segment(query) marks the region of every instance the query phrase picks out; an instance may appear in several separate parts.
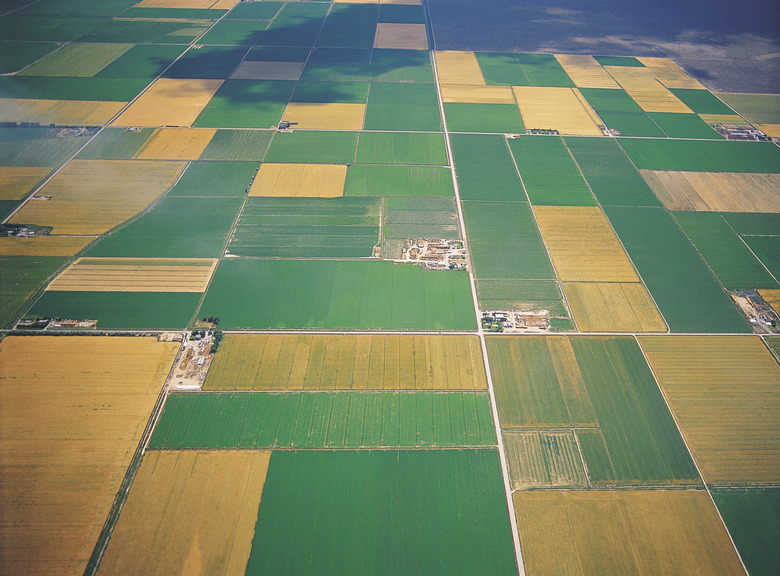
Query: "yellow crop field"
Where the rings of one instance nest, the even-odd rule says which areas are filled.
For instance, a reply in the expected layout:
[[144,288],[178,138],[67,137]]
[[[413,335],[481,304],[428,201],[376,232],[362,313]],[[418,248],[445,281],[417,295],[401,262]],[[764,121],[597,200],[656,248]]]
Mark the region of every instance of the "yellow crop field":
[[565,295],[579,330],[586,332],[668,332],[667,327],[644,285],[640,283],[602,282],[564,282],[563,287]]
[[763,132],[768,136],[775,138],[780,138],[780,124],[757,124],[756,127]]
[[296,197],[318,197],[329,198],[343,196],[347,170],[347,166],[343,165],[317,164],[285,164],[263,163],[260,167],[250,190],[249,196]]
[[655,171],[640,170],[642,175],[664,206],[670,210],[740,212],[780,212],[780,174],[711,172]]
[[34,238],[0,237],[0,255],[5,256],[73,256],[88,245],[96,237],[86,236],[39,236]]
[[699,114],[699,117],[705,122],[711,124],[745,124],[748,122],[743,118],[736,114]]
[[135,6],[146,8],[166,8],[189,9],[220,9],[227,10],[235,6],[240,0],[143,0]]
[[298,80],[303,70],[305,63],[301,62],[281,62],[259,61],[243,61],[233,73],[230,79],[263,80]]
[[387,23],[378,23],[377,26],[374,44],[374,48],[399,49],[428,50],[427,32],[425,24]]
[[379,4],[389,4],[410,5],[422,5],[422,0],[379,0]]
[[656,337],[640,337],[640,343],[679,423],[683,434],[706,480],[713,483],[780,482],[780,367],[758,336],[676,336]]
[[637,103],[645,112],[653,112],[692,113],[692,110],[681,101],[666,87],[660,82],[652,69],[639,67],[611,66],[604,67],[621,86]]
[[780,290],[776,289],[762,289],[758,291],[761,296],[766,302],[770,304],[775,311],[780,311]]
[[593,56],[587,55],[564,55],[556,54],[555,57],[578,88],[603,88],[607,89],[620,88],[617,83]]
[[691,77],[672,61],[667,58],[653,57],[639,57],[638,60],[653,72],[656,78],[665,86],[670,89],[707,89],[700,83]]
[[644,491],[535,491],[515,492],[513,497],[525,567],[529,574],[582,576],[597,574],[601,576],[621,576],[632,574],[715,576],[746,575],[744,570],[714,505],[706,491],[678,490],[648,490]]
[[0,429],[0,484],[3,488],[0,504],[0,563],[4,574],[82,574],[162,387],[178,348],[178,343],[160,343],[154,338],[132,337],[9,337],[0,341],[0,411],[2,418]]
[[204,292],[217,266],[217,259],[131,258],[79,258],[50,283],[46,290],[57,291],[140,292]]
[[209,370],[204,389],[217,390],[356,389],[478,390],[487,388],[479,340],[473,336],[381,335],[250,335],[226,334]]
[[527,128],[538,129],[554,129],[563,134],[600,136],[603,132],[597,127],[603,123],[578,90],[574,88],[555,87],[516,86],[513,88],[523,121]]
[[112,102],[68,100],[12,99],[0,98],[0,122],[31,122],[46,125],[52,124],[68,126],[78,125],[87,126],[101,126],[107,122],[113,117],[125,106],[126,102]]
[[512,88],[507,86],[493,86],[469,84],[443,84],[440,86],[443,101],[455,103],[481,103],[504,104],[516,104]]
[[537,206],[534,209],[542,233],[558,275],[563,282],[639,282],[639,279],[629,259],[601,209],[597,207],[577,207]]
[[157,131],[137,155],[137,159],[154,160],[197,160],[203,152],[216,133],[216,129],[165,128],[157,129]]
[[50,199],[30,200],[18,212],[19,221],[38,225],[53,226],[56,234],[102,234],[141,211],[155,199],[169,189],[187,165],[183,162],[84,160],[73,160],[38,193],[37,197]]
[[113,125],[126,127],[141,126],[191,126],[201,112],[222,84],[223,80],[203,80],[160,78],[114,121]]
[[439,84],[460,84],[485,85],[485,81],[479,64],[473,52],[461,51],[435,51],[434,56],[436,64]]
[[74,42],[66,45],[22,70],[16,75],[45,76],[84,77],[92,77],[132,48],[134,44],[108,43],[80,43]]
[[151,451],[146,454],[98,570],[100,576],[132,574],[191,574],[230,575],[244,572],[249,556],[271,451]]
[[354,103],[347,104],[341,103],[303,103],[291,102],[287,106],[282,119],[298,123],[297,129],[311,129],[358,130],[362,129],[366,105]]
[[588,484],[582,461],[573,431],[503,431],[504,443],[513,490],[543,487],[558,487],[587,486]]
[[0,167],[0,201],[5,200],[18,200],[22,198],[40,181],[51,172],[51,168],[23,167]]

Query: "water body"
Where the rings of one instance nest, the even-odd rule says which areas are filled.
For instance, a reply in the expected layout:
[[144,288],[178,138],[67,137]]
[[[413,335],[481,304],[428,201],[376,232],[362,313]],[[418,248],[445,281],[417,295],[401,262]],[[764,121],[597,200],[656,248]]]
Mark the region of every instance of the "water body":
[[549,0],[428,0],[436,49],[639,56],[657,56],[670,58],[711,90],[723,92],[780,93],[780,3],[776,0],[745,0],[741,2],[722,0],[648,0],[628,3],[624,0]]

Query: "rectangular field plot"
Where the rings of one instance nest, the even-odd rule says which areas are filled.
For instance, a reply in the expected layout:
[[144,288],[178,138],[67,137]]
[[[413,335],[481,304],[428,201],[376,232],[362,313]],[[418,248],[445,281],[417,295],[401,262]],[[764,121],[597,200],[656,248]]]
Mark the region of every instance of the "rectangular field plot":
[[672,332],[750,332],[749,327],[737,309],[668,212],[658,208],[606,207],[605,212],[669,327]]
[[377,24],[374,45],[375,48],[384,49],[396,49],[427,50],[428,46],[427,33],[425,24],[405,23],[395,23],[381,22]]
[[495,445],[496,441],[491,419],[489,399],[486,393],[468,392],[433,393],[429,392],[289,392],[279,393],[257,392],[204,392],[170,394],[150,443],[150,448],[173,449],[344,448],[375,447],[442,447]]
[[11,167],[57,167],[65,161],[89,140],[93,135],[89,133],[79,136],[67,136],[60,138],[46,138],[49,133],[49,128],[23,128],[0,128],[0,166]]
[[[69,253],[49,256],[36,254],[37,250],[44,254],[51,247],[55,255],[59,251],[58,247],[37,244],[34,248],[29,246],[29,241],[20,247],[18,242],[11,242],[20,239],[14,238],[1,238],[0,243],[0,266],[4,272],[0,276],[0,326],[4,327],[11,322],[17,312],[40,285],[65,264],[67,260],[66,256],[73,256],[80,248],[73,247]],[[94,238],[82,238],[80,240],[85,244]],[[48,238],[44,236],[36,240]]]
[[230,77],[230,79],[237,80],[298,80],[303,70],[304,66],[304,62],[290,62],[284,61],[280,62],[244,60],[239,65]]
[[354,164],[347,169],[344,191],[345,196],[381,196],[390,197],[394,196],[421,197],[454,197],[451,171],[448,167],[426,166],[372,165],[366,164],[360,165]]
[[0,167],[0,200],[20,200],[42,180],[51,170],[48,168],[26,167]]
[[119,42],[139,44],[168,44],[172,42],[179,44],[182,52],[196,38],[205,32],[212,23],[208,20],[150,19],[114,18],[79,38],[83,42]]
[[[187,169],[167,196],[167,199],[175,197],[229,198],[243,198],[257,170],[257,162],[213,162],[201,161],[190,163]],[[202,228],[198,226],[200,234]]]
[[[496,278],[541,279],[554,279],[554,273],[528,203],[510,202],[469,202],[463,202],[463,213],[475,275],[480,279]],[[500,244],[496,246],[496,238],[501,238]]]
[[660,202],[653,192],[614,139],[575,138],[569,137],[564,140],[566,146],[574,158],[596,199],[603,205],[650,206],[660,206]]
[[365,104],[368,96],[369,82],[334,82],[312,81],[303,81],[297,83],[290,102],[313,103],[346,103]]
[[325,3],[301,3],[293,2],[287,4],[278,12],[269,26],[260,36],[259,44],[267,46],[311,46],[315,43],[330,5]]
[[201,156],[202,160],[262,161],[273,137],[274,132],[267,130],[228,130],[218,130]]
[[126,161],[73,160],[37,194],[41,197],[50,197],[50,199],[29,202],[18,212],[18,218],[27,223],[54,227],[55,233],[66,234],[99,234],[107,231],[141,211],[170,187],[185,167],[184,162]]
[[4,448],[0,457],[3,496],[0,500],[0,563],[8,573],[38,573],[74,574],[83,573],[163,385],[178,348],[177,343],[157,343],[156,338],[46,337],[23,338],[8,336],[0,344],[0,399],[2,403],[3,421],[0,437]]
[[701,337],[686,336],[682,337],[640,337],[640,343],[647,356],[705,479],[713,483],[775,483],[780,477],[780,394],[777,386],[780,376],[780,367],[758,337],[719,336]]
[[521,66],[530,86],[549,87],[574,87],[574,83],[557,60],[552,54],[520,53],[513,54]]
[[502,86],[473,85],[465,84],[443,84],[440,86],[443,103],[450,103],[500,104],[516,105],[515,97],[511,88]]
[[477,58],[473,52],[443,51],[435,51],[434,56],[437,69],[439,84],[458,84],[485,85],[485,81]]
[[96,238],[88,236],[40,236],[33,238],[5,237],[0,238],[0,256],[74,256]]
[[377,26],[378,5],[362,4],[347,5],[336,2],[328,13],[317,39],[317,46],[369,48],[373,45]]
[[513,53],[474,52],[485,81],[488,85],[523,86],[529,85],[529,81],[522,67]]
[[669,89],[659,82],[653,70],[645,67],[606,66],[605,68],[610,74],[621,86],[638,104],[646,112],[693,113],[690,109],[672,93]]
[[282,119],[297,124],[296,128],[303,129],[330,130],[360,130],[363,126],[364,117],[366,113],[366,105],[353,103],[342,104],[338,103],[310,103],[290,102],[284,112]]
[[436,132],[442,129],[435,85],[426,83],[401,83],[375,82],[371,84],[365,114],[365,130],[417,131],[429,131]]
[[560,432],[528,432],[504,431],[503,435],[513,490],[544,487],[583,487],[588,485],[586,476],[574,434],[568,431]]
[[184,79],[160,78],[143,94],[112,124],[116,126],[128,127],[141,126],[191,126],[204,108],[209,102],[222,84],[223,80],[188,80]]
[[778,288],[778,282],[770,274],[754,254],[720,214],[711,212],[679,212],[672,214],[685,233],[721,282],[728,289]]
[[247,573],[255,575],[291,576],[305,574],[332,576],[347,574],[384,574],[440,573],[455,576],[508,576],[517,574],[505,496],[502,488],[498,456],[496,450],[394,451],[278,452],[272,455],[261,504]]
[[[455,165],[461,200],[503,200],[527,202],[527,197],[505,137],[497,135],[451,135],[453,160]],[[484,170],[486,165],[490,165],[490,170]]]
[[562,207],[538,206],[534,208],[538,223],[559,278],[565,282],[639,282],[638,276],[603,212],[597,207]]
[[492,279],[477,279],[476,284],[480,310],[548,310],[552,316],[569,316],[562,302],[562,294],[557,282],[553,280]]
[[752,251],[766,267],[775,278],[780,278],[780,235],[776,236],[759,236],[745,237],[744,239]]
[[704,86],[686,73],[668,58],[652,57],[639,57],[638,59],[655,77],[661,84],[670,89],[704,89]]
[[105,102],[81,100],[10,99],[6,98],[0,98],[0,122],[27,122],[35,124],[67,126],[77,125],[90,126],[100,126],[106,123],[124,107],[125,102]]
[[200,316],[219,316],[223,328],[329,328],[436,330],[475,330],[476,324],[467,273],[460,271],[426,271],[415,265],[398,265],[380,261],[272,260],[265,261],[231,259],[222,260],[200,311]]
[[717,574],[745,575],[742,565],[707,493],[703,491],[568,491],[540,491],[516,492],[513,497],[526,570],[534,574],[570,574],[576,576],[595,574],[606,576],[650,573],[662,576],[671,576],[681,573],[702,576]]
[[143,148],[156,131],[151,128],[138,129],[131,131],[127,129],[107,127],[100,131],[84,150],[79,153],[77,159],[110,160],[129,160],[135,158],[137,153]]
[[726,172],[700,172],[641,170],[642,175],[656,195],[668,210],[739,212],[780,212],[780,174],[774,174]]
[[660,128],[624,90],[617,89],[581,88],[580,91],[587,100],[607,128],[618,131],[623,136],[663,137],[664,133]]
[[217,261],[213,259],[122,259],[100,258],[79,258],[48,285],[47,290],[57,291],[128,292],[204,292],[216,267]]
[[204,390],[325,390],[332,389],[379,390],[383,389],[458,390],[486,389],[486,383],[479,341],[473,336],[358,335],[247,335],[227,334],[224,338],[209,370]]
[[321,164],[285,164],[263,163],[259,169],[249,192],[249,197],[291,197],[314,198],[333,198],[343,196],[345,180],[347,176],[347,166],[343,165]]
[[579,330],[585,332],[667,332],[667,327],[643,284],[636,282],[632,283],[610,282],[563,282],[563,290]]
[[528,86],[515,86],[513,88],[525,127],[532,129],[553,129],[562,134],[599,136],[603,133],[598,127],[602,122],[579,91],[575,88]]
[[186,46],[176,45],[159,45],[139,44],[134,46],[94,76],[100,78],[144,78],[150,81],[163,73],[166,67],[185,50]]
[[348,164],[354,162],[357,145],[357,133],[342,131],[302,131],[296,130],[292,133],[277,132],[274,136],[265,158],[265,162],[294,163]]
[[402,258],[406,241],[421,238],[435,238],[451,240],[460,240],[460,232],[457,211],[454,198],[431,197],[418,198],[394,197],[388,197],[384,199],[382,214],[383,233],[382,257],[386,259],[398,259]]
[[236,80],[232,79],[225,81],[198,117],[194,125],[202,127],[239,128],[268,128],[278,125],[294,87],[294,82],[286,81],[278,81]]
[[377,164],[437,165],[442,166],[448,164],[443,135],[435,133],[371,132],[363,132],[359,134],[356,159],[358,163]]
[[696,114],[689,114],[652,112],[647,115],[666,133],[669,138],[691,138],[719,140],[724,138]]
[[525,338],[491,337],[486,340],[493,373],[499,417],[503,429],[520,428],[574,430],[578,438],[591,482],[600,485],[661,485],[698,483],[698,474],[653,377],[635,341],[627,337],[556,337],[529,336]]
[[449,132],[467,132],[522,133],[525,129],[517,104],[444,103],[444,108]]
[[271,454],[263,451],[221,452],[174,451],[152,452],[146,454],[97,572],[101,576],[125,574],[129,572],[142,573],[164,572],[169,574],[185,572],[195,562],[208,568],[209,574],[228,575],[243,571],[249,557],[256,519]]
[[144,160],[197,160],[208,145],[217,130],[211,129],[163,128],[156,131],[149,142],[137,153],[136,158]]
[[57,49],[57,45],[43,42],[20,42],[6,41],[4,44],[4,51],[0,58],[0,73],[4,74],[17,72],[29,65],[35,62]]
[[620,88],[617,83],[601,65],[596,59],[588,55],[568,55],[556,54],[555,57],[562,67],[578,88],[590,88],[605,89]]
[[367,198],[257,198],[248,198],[229,246],[230,253],[242,256],[270,257],[369,257],[379,240],[379,201]]
[[770,576],[780,563],[780,552],[774,544],[780,537],[780,491],[776,488],[726,489],[712,490],[713,498],[739,551],[741,558],[752,576]]
[[533,205],[583,206],[595,206],[595,200],[575,163],[561,138],[548,136],[519,136],[507,140],[527,193]]
[[92,77],[132,48],[133,44],[70,43],[32,65],[23,70],[19,75],[39,76]]

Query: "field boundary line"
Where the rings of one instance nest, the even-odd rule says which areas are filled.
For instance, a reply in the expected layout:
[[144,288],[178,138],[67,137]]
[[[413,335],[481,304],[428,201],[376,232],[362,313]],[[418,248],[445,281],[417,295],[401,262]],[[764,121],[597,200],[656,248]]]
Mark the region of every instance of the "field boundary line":
[[[508,465],[498,413],[486,344],[485,336],[481,323],[481,317],[474,274],[473,263],[468,245],[468,241],[450,139],[444,108],[436,61],[433,54],[433,50],[429,50],[429,57],[431,61],[436,89],[439,109],[443,130],[447,155],[451,173],[461,236],[468,260],[468,272],[475,316],[485,372],[488,392],[502,473],[503,484],[512,535],[516,564],[519,576],[526,576],[513,499],[511,481],[509,475]],[[427,28],[432,29],[428,13],[426,9],[426,22]]]
[[638,337],[634,334],[634,338],[637,344],[663,398],[667,408],[673,419],[679,433],[695,467],[705,489],[727,535],[738,558],[746,576],[750,575],[737,546],[721,513],[715,501],[708,483],[702,474],[701,469],[682,431],[680,424],[676,415],[672,409],[658,377],[641,345]]

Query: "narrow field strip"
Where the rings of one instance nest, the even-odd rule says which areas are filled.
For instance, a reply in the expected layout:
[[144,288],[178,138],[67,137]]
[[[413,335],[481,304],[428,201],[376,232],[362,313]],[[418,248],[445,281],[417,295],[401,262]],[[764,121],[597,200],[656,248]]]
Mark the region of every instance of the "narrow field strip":
[[44,125],[70,126],[74,125],[91,126],[101,126],[107,122],[125,106],[127,102],[115,102],[72,100],[27,99],[18,99],[0,98],[0,122],[27,122]]

